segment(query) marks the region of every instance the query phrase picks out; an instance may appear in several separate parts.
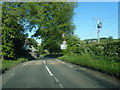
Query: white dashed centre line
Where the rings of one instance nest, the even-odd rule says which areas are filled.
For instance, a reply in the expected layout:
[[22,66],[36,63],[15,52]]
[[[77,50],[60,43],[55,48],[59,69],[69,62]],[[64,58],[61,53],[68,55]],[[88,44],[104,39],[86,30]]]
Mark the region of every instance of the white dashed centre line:
[[56,82],[59,83],[58,79],[55,77]]
[[58,85],[62,88],[64,87],[60,84]]
[[46,66],[47,71],[49,72],[50,76],[54,76],[53,75],[48,67]]
[[45,60],[43,62],[45,65]]
[[62,88],[63,88],[62,83],[61,85],[59,81],[54,75],[54,78],[59,86]]
[[[53,75],[49,68],[47,67],[49,66],[45,66],[47,70],[50,75],[51,76],[52,76],[60,87],[63,88],[62,84],[60,84],[59,80],[54,76]],[[65,65],[65,63],[61,61],[61,63],[64,63]],[[45,63],[45,61],[42,62]],[[58,59],[58,61],[59,61],[59,60]]]

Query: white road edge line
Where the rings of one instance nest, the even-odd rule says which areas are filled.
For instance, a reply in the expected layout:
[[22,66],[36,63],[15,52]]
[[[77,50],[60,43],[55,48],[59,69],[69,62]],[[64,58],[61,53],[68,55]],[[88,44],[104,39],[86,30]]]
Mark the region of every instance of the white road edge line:
[[9,78],[13,76],[15,73],[12,73],[10,77]]
[[46,68],[48,71],[50,75],[50,76],[54,76],[53,75],[48,67],[46,65]]
[[[60,61],[61,60],[56,59],[57,61],[62,63],[65,64],[64,62]],[[70,65],[68,65],[66,64],[68,66],[72,68],[74,68]]]
[[31,62],[25,62],[27,63],[23,64],[24,67],[26,65]]
[[65,64],[65,63],[57,59],[56,58],[57,61],[62,63]]
[[2,83],[2,87],[6,82],[8,81],[4,81],[4,83]]
[[66,65],[68,66],[72,68],[74,68],[70,65]]
[[[9,77],[8,79],[9,79],[16,73],[12,73]],[[1,85],[3,85],[8,81],[3,81],[5,82]]]

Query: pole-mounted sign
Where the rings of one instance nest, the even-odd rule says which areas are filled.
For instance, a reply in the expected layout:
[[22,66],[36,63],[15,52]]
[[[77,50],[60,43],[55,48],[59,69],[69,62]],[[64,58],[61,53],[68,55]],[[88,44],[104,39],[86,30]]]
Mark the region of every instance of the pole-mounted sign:
[[64,39],[63,43],[61,45],[61,49],[67,49],[67,42],[65,40],[65,34],[63,32],[62,36]]
[[67,49],[67,46],[66,41],[63,41],[62,45],[61,43],[61,49]]

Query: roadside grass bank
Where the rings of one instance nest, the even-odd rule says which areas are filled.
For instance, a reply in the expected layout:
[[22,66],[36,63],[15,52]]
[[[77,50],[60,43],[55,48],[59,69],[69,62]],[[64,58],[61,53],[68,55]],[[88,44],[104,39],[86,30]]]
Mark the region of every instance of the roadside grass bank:
[[3,73],[7,70],[15,66],[20,63],[22,63],[26,61],[27,61],[29,60],[24,58],[20,58],[16,60],[7,60],[3,59],[5,60],[0,60],[1,62],[0,66],[1,64],[0,69],[1,73]]
[[99,71],[109,75],[114,76],[120,79],[120,62],[114,61],[115,60],[110,61],[103,59],[95,59],[88,54],[81,55],[77,55],[71,54],[69,55],[65,55],[57,58],[61,60],[62,60],[75,64],[89,68],[91,68],[91,69]]

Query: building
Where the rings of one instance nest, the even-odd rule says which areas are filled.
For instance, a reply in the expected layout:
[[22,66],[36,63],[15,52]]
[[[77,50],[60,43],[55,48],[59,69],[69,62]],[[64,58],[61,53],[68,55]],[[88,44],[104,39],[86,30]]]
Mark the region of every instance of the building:
[[37,58],[38,56],[38,50],[33,47],[30,42],[28,38],[26,38],[25,42],[23,47],[27,54],[25,55],[29,55],[28,54],[32,56],[33,58]]

